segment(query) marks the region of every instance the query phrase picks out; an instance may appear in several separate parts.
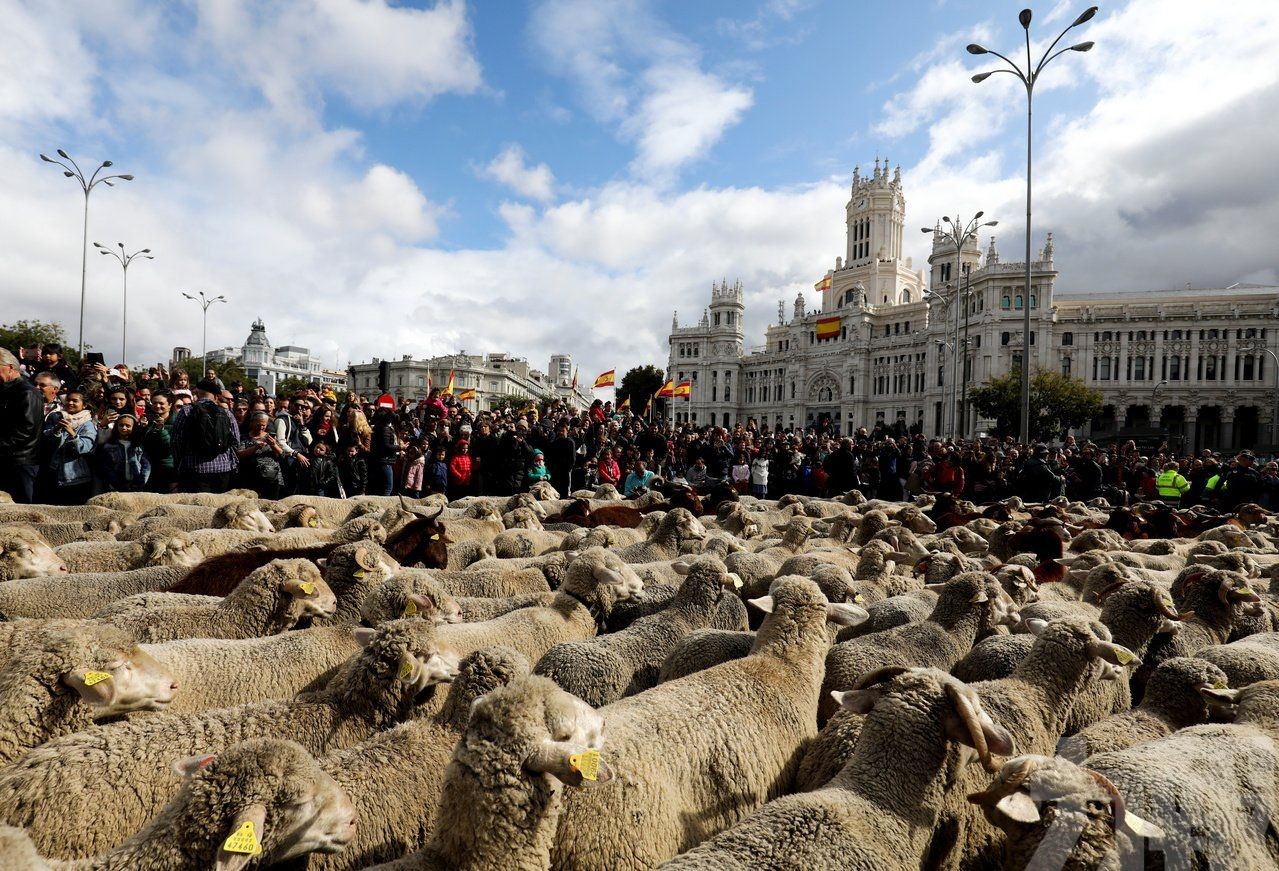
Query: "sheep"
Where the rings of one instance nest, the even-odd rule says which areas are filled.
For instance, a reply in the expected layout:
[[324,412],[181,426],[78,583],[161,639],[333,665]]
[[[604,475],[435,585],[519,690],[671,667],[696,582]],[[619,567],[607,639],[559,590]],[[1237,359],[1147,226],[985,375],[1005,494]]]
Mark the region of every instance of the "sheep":
[[613,788],[567,795],[552,858],[554,867],[562,869],[650,868],[730,826],[762,804],[785,793],[793,775],[799,747],[813,735],[824,654],[829,644],[825,626],[830,606],[815,583],[801,578],[781,579],[757,605],[769,613],[748,656],[652,688],[599,709],[608,724],[609,760],[619,784]]
[[593,637],[615,602],[636,596],[643,588],[642,580],[612,552],[592,549],[578,556],[569,566],[565,580],[549,606],[520,609],[481,623],[463,623],[440,627],[440,642],[463,656],[481,648],[500,644],[510,646],[534,662],[558,643]]
[[[360,644],[348,625],[326,625],[254,639],[186,639],[139,647],[173,673],[183,688],[167,709],[169,713],[182,714],[230,707],[255,702],[294,698],[296,694],[323,688],[344,662],[361,651]],[[361,621],[366,627],[401,618],[412,618],[438,624],[457,619],[445,610],[451,603],[399,589],[394,580],[374,585],[364,600]],[[243,679],[246,674],[254,675],[252,680]]]
[[[101,855],[74,864],[79,867],[141,871],[201,871],[215,867],[220,871],[240,871],[260,853],[266,862],[279,862],[311,852],[333,853],[342,849],[353,837],[357,821],[350,800],[304,748],[291,741],[263,737],[238,744],[215,756],[204,754],[174,762],[174,773],[182,778],[175,795],[141,831]],[[0,858],[17,855],[35,857],[35,845],[22,831],[2,826],[0,830]],[[5,867],[40,868],[26,863]]]
[[118,522],[112,521],[100,528],[92,521],[77,522],[13,524],[5,526],[5,530],[24,529],[32,531],[45,543],[53,547],[78,541],[108,541],[117,540],[117,535],[123,528]]
[[818,717],[824,722],[834,712],[835,706],[829,703],[828,691],[851,688],[864,674],[891,665],[907,667],[930,666],[948,670],[971,648],[980,633],[996,626],[1015,622],[1018,615],[1009,597],[995,578],[987,573],[967,573],[948,581],[940,592],[937,603],[926,621],[902,626],[835,645],[826,656],[826,672]]
[[221,528],[236,529],[262,533],[271,533],[277,530],[262,508],[263,503],[258,500],[244,499],[214,507],[173,504],[158,506],[139,516],[139,522],[151,518],[161,518],[167,520],[177,529],[192,530],[204,528]]
[[470,540],[456,541],[448,545],[448,564],[455,569],[460,570],[465,569],[479,560],[496,558],[497,554],[493,543],[477,540]]
[[544,527],[541,521],[546,517],[546,508],[533,502],[533,506],[521,506],[503,513],[502,522],[505,531],[516,530],[543,531]]
[[[1110,633],[1104,626],[1073,615],[1037,629],[1036,640],[1029,654],[1009,678],[972,684],[988,713],[1010,733],[1018,752],[1037,754],[1052,753],[1062,732],[1073,701],[1099,676],[1119,680],[1123,666],[1139,662],[1134,653],[1110,641]],[[1000,848],[998,834],[965,797],[982,786],[980,773],[971,769],[960,772],[946,799],[936,827],[930,857],[938,868],[954,869],[986,866]]]
[[533,557],[560,550],[565,533],[550,530],[517,528],[506,530],[497,536],[493,543],[493,548],[496,555],[500,559]]
[[1264,680],[1279,679],[1279,633],[1261,633],[1223,645],[1215,645],[1200,649],[1194,656],[1218,666],[1227,676],[1229,684],[1240,687]]
[[0,583],[0,613],[9,619],[24,618],[52,618],[57,617],[82,618],[91,616],[110,603],[138,593],[165,591],[177,584],[188,572],[185,568],[170,566],[156,566],[119,572],[67,574],[28,578]]
[[873,603],[920,588],[923,584],[920,580],[910,576],[898,574],[896,562],[891,558],[893,552],[890,546],[884,542],[875,540],[862,547],[858,555],[858,562],[854,575],[855,582],[868,603]]
[[55,739],[0,768],[0,821],[26,828],[42,854],[68,859],[90,856],[118,845],[131,832],[137,831],[161,807],[176,785],[164,759],[180,755],[217,752],[235,742],[270,734],[285,734],[316,754],[345,748],[413,715],[440,682],[451,680],[457,670],[457,657],[439,644],[433,628],[422,621],[396,620],[374,629],[354,629],[363,647],[321,691],[285,701],[264,702],[182,716],[168,714],[99,726]]
[[849,762],[830,784],[818,791],[786,796],[771,802],[735,826],[661,866],[672,871],[699,869],[722,871],[751,868],[845,868],[871,871],[912,866],[925,852],[930,831],[942,807],[946,788],[970,751],[955,744],[973,748],[984,762],[993,753],[1010,753],[1013,739],[984,711],[978,695],[952,677],[934,669],[893,669],[873,675],[866,685],[841,695],[841,704],[865,718],[866,741],[861,742]]
[[493,619],[521,608],[538,607],[548,607],[553,603],[555,594],[549,591],[494,598],[482,597],[455,597],[448,593],[444,586],[423,575],[410,576],[401,574],[385,582],[383,589],[388,591],[394,589],[401,591],[402,596],[415,594],[428,597],[444,618],[441,622],[458,623],[462,622],[475,623]]
[[331,616],[336,610],[336,596],[324,581],[315,565],[305,560],[277,560],[252,573],[226,597],[213,604],[165,608],[121,615],[110,619],[112,624],[124,630],[137,640],[152,643],[194,637],[219,638],[251,638],[285,631],[304,617]]
[[689,539],[702,540],[707,534],[706,528],[691,512],[683,508],[676,508],[667,512],[647,540],[618,549],[615,554],[626,563],[645,563],[678,558],[682,542]]
[[0,581],[11,581],[15,579],[37,577],[69,572],[66,563],[37,532],[27,527],[9,527],[0,527]]
[[1142,838],[1164,838],[1164,831],[1130,811],[1115,785],[1099,773],[1082,768],[1065,759],[1026,754],[1010,759],[999,769],[990,787],[968,796],[968,800],[981,808],[988,822],[1003,831],[1006,841],[999,867],[1021,871],[1028,868],[1113,869],[1142,866]]
[[104,507],[92,505],[78,505],[60,506],[44,504],[38,505],[24,505],[0,504],[0,525],[15,522],[38,523],[85,522],[92,521],[96,524],[107,523],[114,519],[124,525],[136,518],[137,512],[119,511]]
[[437,585],[453,596],[496,598],[546,592],[551,590],[544,573],[536,567],[520,568],[477,568],[478,564],[465,571],[402,568],[396,575],[414,584],[419,577]]
[[1221,669],[1207,661],[1195,658],[1175,657],[1160,664],[1149,680],[1144,698],[1139,706],[1095,722],[1062,741],[1057,749],[1058,755],[1078,763],[1097,753],[1126,749],[1137,744],[1163,737],[1179,729],[1206,722],[1209,714],[1209,703],[1200,691],[1205,688],[1222,689],[1227,688],[1227,676]]
[[[608,632],[615,633],[624,630],[639,619],[659,613],[669,605],[678,592],[682,578],[691,564],[685,559],[668,565],[669,573],[663,572],[660,580],[655,580],[653,571],[647,567],[641,572],[638,564],[631,565],[644,582],[644,589],[638,596],[626,601],[616,603],[606,618],[605,627]],[[748,617],[746,607],[737,596],[720,597],[710,622],[710,627],[728,631],[738,631],[748,628]]]
[[477,651],[462,661],[443,708],[437,716],[410,720],[345,750],[337,751],[319,760],[352,801],[359,819],[355,840],[337,855],[300,860],[296,867],[320,871],[363,868],[375,862],[393,859],[423,848],[429,840],[449,764],[476,700],[531,673],[527,659],[509,648],[497,647]]
[[553,647],[537,662],[534,673],[549,677],[562,687],[596,708],[656,685],[659,668],[667,652],[688,632],[705,627],[714,615],[726,589],[730,591],[742,582],[730,574],[716,557],[703,557],[693,563],[679,589],[665,609],[636,621],[624,630],[585,640],[562,643]]
[[117,572],[154,565],[171,565],[189,568],[200,562],[206,555],[190,533],[171,530],[151,533],[135,542],[80,542],[64,545],[56,549],[57,556],[65,563],[67,571],[72,573]]
[[264,511],[270,521],[273,529],[277,532],[290,528],[323,528],[325,524],[316,508],[310,504],[299,503],[280,510],[283,506],[278,505]]
[[97,508],[138,514],[161,505],[172,504],[185,504],[215,507],[248,498],[252,499],[258,497],[254,491],[246,489],[234,489],[221,493],[161,493],[139,492],[109,492],[93,496],[88,500],[87,505]]
[[55,737],[93,726],[94,721],[114,717],[133,711],[161,711],[173,700],[177,686],[172,675],[155,660],[137,648],[126,634],[111,627],[89,625],[44,633],[9,661],[0,673],[0,763],[8,762],[20,753]]
[[377,871],[507,871],[545,871],[550,868],[551,854],[565,803],[563,785],[586,791],[608,784],[615,778],[604,743],[605,723],[598,713],[545,678],[531,675],[491,692],[474,703],[469,722],[448,766],[431,842],[424,850],[388,864],[376,866]]
[[1016,634],[1012,635],[993,635],[978,642],[951,670],[957,678],[968,683],[1001,679],[1010,676],[1025,658],[1034,644],[1035,636],[1031,634]]

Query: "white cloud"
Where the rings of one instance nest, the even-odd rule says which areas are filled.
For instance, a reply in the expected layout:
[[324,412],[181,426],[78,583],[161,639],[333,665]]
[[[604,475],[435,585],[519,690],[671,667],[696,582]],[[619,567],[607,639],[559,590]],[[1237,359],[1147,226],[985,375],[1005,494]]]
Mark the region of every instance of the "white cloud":
[[528,165],[526,154],[518,144],[511,144],[478,172],[481,176],[495,180],[507,186],[524,197],[544,202],[553,198],[555,182],[553,172],[544,162],[533,166]]
[[555,71],[570,78],[578,88],[585,108],[598,122],[614,125],[625,140],[636,142],[637,155],[631,166],[639,177],[667,184],[680,169],[703,157],[753,102],[751,89],[729,83],[715,73],[703,69],[699,49],[660,23],[644,0],[546,0],[535,9],[530,26],[533,42]]

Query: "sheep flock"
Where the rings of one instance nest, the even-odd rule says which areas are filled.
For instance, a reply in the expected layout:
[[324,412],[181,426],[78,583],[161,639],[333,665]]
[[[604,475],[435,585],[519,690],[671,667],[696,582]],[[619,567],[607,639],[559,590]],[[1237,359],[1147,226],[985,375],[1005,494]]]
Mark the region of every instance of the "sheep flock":
[[255,494],[103,494],[80,506],[15,505],[0,493],[0,869],[505,869],[599,871],[653,869],[1279,869],[1279,517],[1251,503],[1230,512],[1059,500],[1047,504],[869,500],[855,490],[834,498],[753,499],[718,487],[708,496],[663,484],[628,502],[610,488],[562,495],[543,483],[512,497],[259,500]]

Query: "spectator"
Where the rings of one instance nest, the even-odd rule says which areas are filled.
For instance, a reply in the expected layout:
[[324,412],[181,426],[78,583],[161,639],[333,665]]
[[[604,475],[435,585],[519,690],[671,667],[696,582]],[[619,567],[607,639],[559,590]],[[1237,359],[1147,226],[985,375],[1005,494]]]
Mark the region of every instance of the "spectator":
[[48,371],[43,371],[36,375],[34,382],[40,394],[44,404],[44,419],[45,423],[52,415],[63,410],[59,401],[59,393],[62,387],[62,382],[56,375]]
[[425,492],[448,495],[449,467],[446,457],[447,453],[445,446],[441,445],[433,450],[432,457],[426,464],[425,475]]
[[55,488],[54,501],[61,504],[81,504],[92,494],[93,480],[92,459],[97,446],[97,428],[90,411],[85,405],[83,393],[72,391],[65,395],[63,412],[51,420],[45,431],[45,437],[51,442],[50,461],[51,478]]
[[1221,509],[1232,511],[1242,504],[1255,502],[1259,499],[1262,488],[1261,478],[1254,466],[1256,457],[1251,450],[1244,450],[1236,456],[1236,466],[1226,475],[1221,500]]
[[246,435],[237,445],[236,452],[239,462],[241,486],[254,490],[263,498],[276,499],[280,497],[284,483],[281,462],[284,455],[284,448],[268,431],[269,419],[264,411],[248,415],[248,427]]
[[333,457],[332,450],[327,442],[321,441],[312,446],[308,464],[300,469],[298,489],[301,494],[338,498],[342,493],[338,467]]
[[532,460],[526,474],[526,484],[530,486],[540,481],[550,481],[550,473],[545,464],[545,458],[542,450],[534,450],[532,454]]
[[562,494],[567,495],[571,490],[571,471],[576,459],[577,445],[570,435],[567,423],[561,422],[555,426],[555,436],[546,447],[547,465],[552,485]]
[[109,440],[97,449],[98,475],[104,489],[108,491],[133,492],[145,489],[151,473],[151,467],[140,438],[135,438],[135,433],[142,435],[136,428],[137,420],[132,414],[122,413],[115,419]]
[[739,452],[736,461],[731,469],[731,482],[736,492],[740,494],[748,494],[751,478],[751,468],[745,453]]
[[634,470],[627,476],[624,489],[625,498],[633,498],[646,492],[656,474],[647,469],[643,460],[638,460],[636,464]]
[[7,350],[0,348],[0,488],[8,492],[18,503],[32,503],[35,498],[35,485],[39,470],[41,433],[45,420],[45,402],[36,386],[22,375],[19,360]]
[[343,455],[339,465],[339,484],[347,498],[365,494],[367,483],[367,464],[359,449],[358,445],[348,444],[343,450]]
[[604,448],[597,464],[597,476],[600,484],[610,484],[619,489],[622,484],[622,474],[620,466],[614,458],[612,448]]
[[61,384],[69,388],[74,386],[79,382],[75,372],[64,358],[62,346],[56,342],[42,346],[39,370],[50,372],[59,380]]
[[373,432],[372,449],[369,454],[368,491],[370,495],[391,496],[395,484],[394,465],[402,452],[397,434],[394,414],[390,409],[380,408],[375,414],[372,424]]
[[180,484],[188,492],[224,492],[230,488],[232,477],[238,466],[236,447],[241,442],[239,430],[230,412],[217,403],[218,392],[217,383],[202,380],[196,386],[197,401],[179,411],[175,418],[171,432],[171,443]]
[[461,438],[456,444],[454,453],[448,464],[448,470],[449,492],[452,498],[460,498],[465,496],[472,495],[471,487],[473,462],[470,453],[470,444],[466,438]]
[[426,466],[426,460],[424,447],[420,441],[413,441],[408,446],[405,452],[401,484],[404,495],[414,498],[418,498],[423,494]]
[[1261,505],[1268,510],[1273,511],[1279,510],[1279,463],[1272,461],[1265,464],[1261,472],[1260,479],[1261,489],[1258,500]]
[[138,421],[143,428],[139,439],[151,469],[148,489],[157,492],[173,492],[177,485],[171,441],[172,413],[172,395],[165,390],[152,394],[145,417]]
[[1042,444],[1035,447],[1033,456],[1028,458],[1017,475],[1016,483],[1017,495],[1029,502],[1046,502],[1060,495],[1063,479],[1052,470],[1048,464],[1048,448]]

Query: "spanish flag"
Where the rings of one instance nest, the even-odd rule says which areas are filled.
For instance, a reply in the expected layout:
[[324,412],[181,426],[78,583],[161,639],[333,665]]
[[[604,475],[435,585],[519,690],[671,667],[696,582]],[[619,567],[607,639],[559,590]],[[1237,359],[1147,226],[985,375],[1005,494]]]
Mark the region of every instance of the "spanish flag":
[[673,396],[675,385],[673,380],[666,382],[657,392],[654,397],[661,398],[669,398]]
[[834,338],[840,334],[841,324],[841,318],[837,316],[818,319],[816,322],[816,339]]
[[468,388],[460,391],[457,395],[458,401],[468,401],[476,399],[476,388]]
[[630,399],[628,395],[617,407],[618,412],[626,411],[630,409]]
[[441,392],[445,395],[453,395],[455,386],[455,373],[453,369],[451,369],[449,375],[446,388]]
[[679,383],[674,389],[673,396],[678,397],[682,396],[687,399],[691,399],[691,381],[686,380]]
[[649,399],[644,408],[640,414],[640,417],[644,418],[648,417],[652,402],[652,399]]
[[578,385],[578,369],[579,368],[575,367],[573,372],[571,388],[572,390],[576,390]]
[[832,276],[828,274],[814,285],[815,290],[822,291],[830,289],[832,285]]
[[604,387],[613,387],[615,383],[615,369],[610,369],[598,376],[593,385],[593,389],[598,389]]

